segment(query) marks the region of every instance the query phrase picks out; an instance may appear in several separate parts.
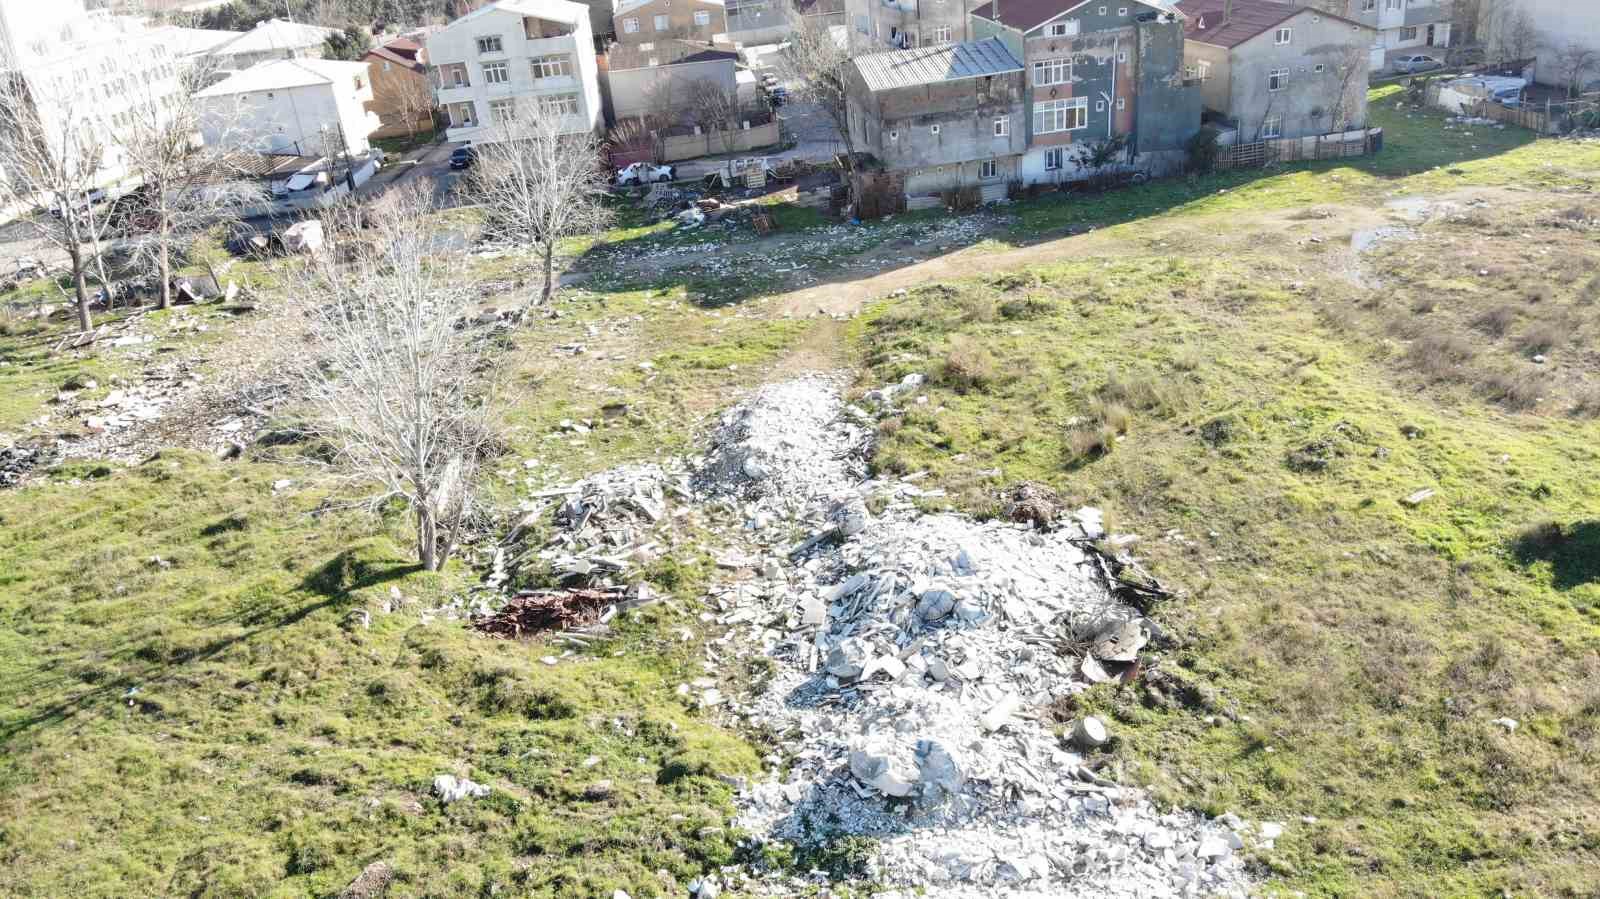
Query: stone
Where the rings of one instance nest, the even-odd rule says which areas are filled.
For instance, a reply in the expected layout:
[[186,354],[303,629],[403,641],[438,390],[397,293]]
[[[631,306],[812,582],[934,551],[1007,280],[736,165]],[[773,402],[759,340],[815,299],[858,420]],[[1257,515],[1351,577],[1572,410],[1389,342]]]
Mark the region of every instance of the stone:
[[1262,839],[1270,841],[1280,838],[1285,830],[1285,826],[1281,823],[1275,822],[1262,822],[1259,828],[1260,835]]
[[1502,728],[1508,733],[1514,732],[1519,727],[1519,722],[1508,717],[1494,719],[1489,723]]
[[1107,727],[1099,717],[1093,716],[1088,716],[1077,721],[1074,726],[1072,734],[1072,741],[1077,745],[1086,749],[1103,746],[1109,740],[1109,733]]
[[869,658],[868,648],[862,640],[855,638],[850,638],[840,642],[830,651],[827,657],[826,669],[828,673],[845,680],[852,680],[860,676]]
[[1435,495],[1436,491],[1431,488],[1425,488],[1409,494],[1401,502],[1408,507],[1414,508],[1419,506]]
[[696,878],[688,883],[688,896],[692,899],[716,899],[721,893],[721,888],[716,878],[712,875],[707,874]]
[[916,789],[913,781],[895,770],[892,760],[886,755],[871,751],[858,749],[851,752],[849,758],[849,765],[852,775],[887,796],[902,798],[910,795]]
[[449,774],[442,774],[435,777],[432,785],[433,791],[443,802],[447,804],[463,799],[487,796],[491,788],[464,778],[458,778]]
[[1108,661],[1132,661],[1136,659],[1139,651],[1149,641],[1149,635],[1142,618],[1129,618],[1109,625],[1100,631],[1095,638],[1092,651],[1097,658]]
[[1197,858],[1210,860],[1226,857],[1231,851],[1227,840],[1220,836],[1208,836],[1201,840],[1194,853]]
[[916,749],[916,759],[918,767],[918,779],[921,789],[921,799],[925,802],[937,802],[960,793],[966,781],[960,767],[950,752],[938,742],[929,740],[919,740]]
[[1076,511],[1073,516],[1087,539],[1098,540],[1105,536],[1105,530],[1102,511],[1094,507],[1083,507]]
[[932,589],[924,592],[919,599],[914,611],[918,618],[925,622],[931,622],[941,620],[947,616],[954,610],[956,603],[956,597],[951,591],[940,589]]
[[377,899],[385,894],[393,879],[393,869],[386,861],[375,861],[365,867],[359,875],[338,895],[338,899]]
[[986,732],[998,731],[1007,725],[1014,713],[1021,703],[1020,697],[1013,694],[1007,694],[983,713],[981,720],[981,727]]
[[825,623],[827,616],[827,608],[825,603],[819,598],[815,596],[806,596],[800,603],[801,624],[805,626],[818,626]]
[[591,802],[609,799],[615,794],[614,782],[609,779],[602,779],[586,786],[582,794],[584,799]]

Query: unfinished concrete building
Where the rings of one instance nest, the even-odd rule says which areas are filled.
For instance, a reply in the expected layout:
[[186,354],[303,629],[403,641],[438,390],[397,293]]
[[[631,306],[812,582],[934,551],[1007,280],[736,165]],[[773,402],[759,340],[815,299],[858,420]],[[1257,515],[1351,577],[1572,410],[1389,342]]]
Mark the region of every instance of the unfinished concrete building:
[[1201,106],[1198,86],[1184,75],[1184,17],[1172,4],[1157,0],[994,0],[976,9],[971,17],[973,37],[999,39],[1028,69],[1024,90],[1026,149],[1019,168],[1020,179],[1028,184],[1057,182],[1092,177],[1100,167],[1090,162],[1095,145],[1105,144],[1118,148],[1114,162],[1159,174],[1177,169],[1184,163],[1186,142],[1199,130]]
[[900,183],[908,200],[937,196],[950,189],[977,186],[985,200],[1004,198],[1008,182],[1018,177],[1019,160],[1024,149],[1023,64],[997,39],[870,54],[853,59],[846,67],[851,137],[857,151],[871,154]]
[[969,12],[977,5],[977,0],[845,0],[845,20],[849,30],[850,48],[854,54],[896,49],[905,49],[970,40]]
[[1180,6],[1187,16],[1185,58],[1191,76],[1199,81],[1205,108],[1235,128],[1239,142],[1305,137],[1366,127],[1369,48],[1375,31],[1366,25],[1319,10],[1263,0],[1183,0]]

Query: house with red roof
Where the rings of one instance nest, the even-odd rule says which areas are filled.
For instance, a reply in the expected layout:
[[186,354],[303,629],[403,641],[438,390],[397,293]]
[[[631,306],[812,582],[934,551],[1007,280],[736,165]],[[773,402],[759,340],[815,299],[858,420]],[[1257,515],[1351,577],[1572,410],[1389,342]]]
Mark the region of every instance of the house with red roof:
[[1213,118],[1224,119],[1236,126],[1241,141],[1306,137],[1366,127],[1370,48],[1377,33],[1371,26],[1314,8],[1264,0],[1181,0],[1179,6],[1186,18],[1184,52],[1187,77],[1199,82],[1203,105]]

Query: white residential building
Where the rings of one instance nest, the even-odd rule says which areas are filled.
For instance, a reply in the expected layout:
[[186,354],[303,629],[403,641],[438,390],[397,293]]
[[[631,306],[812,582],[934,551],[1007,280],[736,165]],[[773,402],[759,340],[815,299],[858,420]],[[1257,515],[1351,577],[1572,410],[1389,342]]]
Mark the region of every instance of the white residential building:
[[142,20],[86,11],[82,0],[54,0],[48,3],[26,3],[19,0],[0,1],[0,69],[22,79],[48,134],[66,127],[80,127],[103,136],[104,150],[97,179],[103,187],[115,185],[129,175],[126,157],[116,138],[129,127],[133,108],[148,104],[159,110],[172,104],[180,90],[180,62],[171,52],[158,29],[147,28]]
[[341,146],[356,155],[369,150],[368,136],[382,125],[377,115],[366,107],[373,98],[367,63],[319,59],[279,59],[259,63],[195,94],[202,105],[202,135],[207,144],[222,142],[260,152],[305,155],[334,155]]
[[457,19],[427,38],[427,53],[438,105],[449,115],[448,140],[486,142],[494,141],[493,121],[529,104],[547,114],[562,116],[569,132],[595,131],[601,124],[602,107],[588,7],[565,0],[501,0]]
[[277,19],[270,19],[259,23],[249,31],[240,33],[230,40],[210,49],[207,54],[216,58],[218,67],[223,69],[242,70],[268,59],[319,58],[323,55],[324,40],[329,36],[336,33],[335,29]]

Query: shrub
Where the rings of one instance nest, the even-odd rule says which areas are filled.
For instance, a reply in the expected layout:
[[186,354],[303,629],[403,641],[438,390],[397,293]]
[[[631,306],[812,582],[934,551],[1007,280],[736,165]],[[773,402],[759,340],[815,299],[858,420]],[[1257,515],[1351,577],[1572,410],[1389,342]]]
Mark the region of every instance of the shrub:
[[1580,391],[1573,401],[1572,414],[1582,417],[1591,418],[1600,417],[1600,385],[1588,385]]
[[1116,433],[1109,425],[1095,422],[1083,422],[1069,429],[1066,440],[1069,462],[1085,461],[1095,459],[1110,453],[1114,447],[1117,438]]
[[1545,353],[1564,342],[1565,328],[1555,323],[1544,322],[1533,325],[1517,338],[1517,346],[1525,353],[1530,355]]
[[1482,333],[1496,337],[1502,337],[1509,331],[1517,316],[1516,310],[1508,305],[1500,305],[1483,311],[1471,321],[1471,326]]
[[937,381],[942,384],[962,393],[975,390],[982,391],[993,385],[997,378],[997,364],[993,356],[986,348],[969,338],[959,335],[951,339],[949,348],[939,369]]
[[1125,434],[1130,430],[1132,415],[1129,409],[1119,403],[1097,400],[1091,405],[1091,417],[1108,427],[1118,434]]
[[1411,308],[1413,313],[1418,315],[1433,313],[1436,308],[1436,301],[1431,297],[1419,297],[1413,301]]
[[1543,391],[1542,379],[1530,373],[1517,374],[1505,372],[1496,372],[1485,376],[1482,382],[1482,389],[1489,399],[1515,411],[1524,411],[1535,407]]
[[1026,320],[1045,316],[1055,311],[1055,305],[1046,300],[1030,298],[1008,300],[1000,304],[998,311],[1001,317],[1008,320]]
[[1422,374],[1433,380],[1446,380],[1454,378],[1459,367],[1474,358],[1476,354],[1472,346],[1458,335],[1443,332],[1424,334],[1413,341],[1406,354],[1408,361]]

